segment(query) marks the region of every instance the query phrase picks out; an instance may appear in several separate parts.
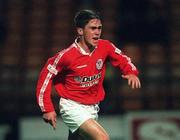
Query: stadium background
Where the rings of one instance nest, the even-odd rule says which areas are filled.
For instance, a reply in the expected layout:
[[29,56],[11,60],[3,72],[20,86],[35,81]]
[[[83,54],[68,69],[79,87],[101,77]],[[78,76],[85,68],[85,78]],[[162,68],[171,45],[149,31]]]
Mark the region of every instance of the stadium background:
[[[107,93],[106,98],[101,104],[100,116],[104,117],[108,120],[124,120],[121,118],[132,112],[136,113],[138,112],[143,113],[147,112],[156,114],[161,113],[168,115],[172,114],[179,119],[180,99],[180,20],[180,0],[75,0],[77,1],[69,0],[0,0],[0,135],[2,140],[19,140],[26,133],[22,131],[23,126],[27,123],[23,123],[27,117],[30,122],[42,123],[40,111],[36,104],[35,93],[36,84],[39,72],[46,60],[61,49],[66,47],[75,39],[75,31],[73,25],[73,15],[80,9],[88,8],[95,9],[100,12],[103,18],[103,33],[102,38],[108,39],[112,41],[123,51],[132,58],[133,63],[140,69],[140,77],[142,84],[142,88],[137,90],[130,89],[127,85],[127,81],[121,79],[120,74],[117,70],[108,65],[106,77],[104,84]],[[58,97],[53,89],[52,99],[54,99],[55,106],[58,111]],[[38,128],[28,126],[25,128],[39,132]],[[179,128],[180,126],[180,121],[176,121]],[[40,119],[36,122],[32,118]],[[137,137],[132,140],[141,140]],[[117,136],[116,140],[121,140]],[[58,127],[62,131],[61,126]],[[44,130],[46,134],[49,132]],[[117,125],[116,121],[113,123]],[[42,138],[45,140],[49,138]]]

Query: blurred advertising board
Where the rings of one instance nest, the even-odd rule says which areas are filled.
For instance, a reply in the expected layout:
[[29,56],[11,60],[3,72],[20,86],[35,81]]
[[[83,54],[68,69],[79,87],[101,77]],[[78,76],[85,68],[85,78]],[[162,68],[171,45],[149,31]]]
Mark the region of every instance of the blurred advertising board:
[[140,112],[138,113],[129,113],[125,116],[126,124],[127,122],[126,128],[127,126],[126,136],[125,140],[180,140],[180,112]]

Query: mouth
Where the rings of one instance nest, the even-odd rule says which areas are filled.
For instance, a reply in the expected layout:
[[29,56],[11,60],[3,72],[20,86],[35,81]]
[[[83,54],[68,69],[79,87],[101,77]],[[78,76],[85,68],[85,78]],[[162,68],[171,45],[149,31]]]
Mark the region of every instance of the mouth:
[[97,41],[99,38],[100,37],[93,37],[93,40]]

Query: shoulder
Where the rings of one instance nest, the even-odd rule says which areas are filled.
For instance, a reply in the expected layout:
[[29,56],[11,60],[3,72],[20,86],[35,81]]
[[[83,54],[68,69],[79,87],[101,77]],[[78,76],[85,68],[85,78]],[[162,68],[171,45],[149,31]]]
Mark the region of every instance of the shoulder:
[[99,42],[99,48],[104,49],[106,49],[106,51],[113,52],[115,52],[119,54],[121,53],[121,51],[115,44],[108,40],[106,40],[100,39]]
[[75,48],[73,44],[71,45],[67,48],[64,49],[60,51],[56,54],[56,57],[69,57],[69,55],[71,55],[75,53]]
[[113,44],[115,43],[113,43],[109,40],[100,39],[99,42],[99,46],[102,47],[111,48],[114,47],[112,48],[117,47]]
[[47,60],[52,61],[57,64],[58,63],[65,63],[69,62],[70,57],[71,59],[72,54],[75,54],[72,52],[75,52],[74,46],[72,45],[71,45],[67,48],[63,49],[58,52],[52,57],[51,57]]
[[106,50],[112,49],[116,47],[112,42],[108,40],[100,39],[99,42],[99,48],[108,49]]
[[99,45],[110,45],[112,43],[108,40],[102,39],[99,39]]

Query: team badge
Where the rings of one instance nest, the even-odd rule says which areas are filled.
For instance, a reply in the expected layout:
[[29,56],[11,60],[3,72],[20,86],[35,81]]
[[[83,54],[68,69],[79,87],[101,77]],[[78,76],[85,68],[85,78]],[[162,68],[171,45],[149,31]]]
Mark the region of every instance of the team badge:
[[102,69],[103,65],[103,60],[102,59],[98,59],[96,63],[96,67],[98,70]]

